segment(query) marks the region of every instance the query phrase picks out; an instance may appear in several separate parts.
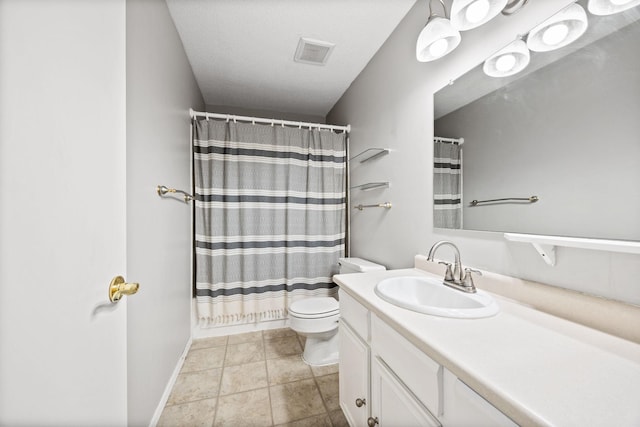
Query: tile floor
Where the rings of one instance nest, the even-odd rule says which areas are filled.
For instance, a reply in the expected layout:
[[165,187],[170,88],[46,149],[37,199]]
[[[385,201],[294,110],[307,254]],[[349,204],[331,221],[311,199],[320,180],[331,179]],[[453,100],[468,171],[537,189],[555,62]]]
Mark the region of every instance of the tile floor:
[[194,340],[157,426],[206,426],[210,427],[227,426],[283,426],[344,427],[348,425],[339,406],[338,391],[338,365],[323,367],[310,367],[301,360],[304,338],[289,329],[278,329],[229,336]]

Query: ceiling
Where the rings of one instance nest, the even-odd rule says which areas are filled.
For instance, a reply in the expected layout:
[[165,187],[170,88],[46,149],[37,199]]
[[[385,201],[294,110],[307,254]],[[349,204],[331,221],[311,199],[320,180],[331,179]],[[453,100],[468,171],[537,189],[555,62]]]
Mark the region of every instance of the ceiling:
[[[348,88],[415,3],[417,0],[166,0],[206,104],[319,116],[325,116]],[[324,66],[294,62],[293,57],[301,36],[334,43],[335,47]]]

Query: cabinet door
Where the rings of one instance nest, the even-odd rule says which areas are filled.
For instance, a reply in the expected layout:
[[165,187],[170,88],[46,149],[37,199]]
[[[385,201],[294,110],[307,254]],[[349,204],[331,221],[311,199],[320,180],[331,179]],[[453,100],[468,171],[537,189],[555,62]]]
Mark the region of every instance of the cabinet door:
[[461,381],[453,374],[445,369],[444,378],[444,400],[445,404],[444,413],[442,420],[445,425],[453,427],[464,427],[468,426],[481,427],[514,427],[518,426],[514,422]]
[[380,359],[376,357],[373,362],[371,375],[372,387],[371,393],[372,399],[371,417],[373,421],[368,425],[372,425],[376,422],[381,427],[426,427],[437,427],[441,426],[437,419],[421,404]]
[[366,426],[369,415],[370,398],[369,393],[369,348],[346,323],[341,322],[339,329],[339,367],[340,371],[339,380],[339,387],[340,405],[350,426]]

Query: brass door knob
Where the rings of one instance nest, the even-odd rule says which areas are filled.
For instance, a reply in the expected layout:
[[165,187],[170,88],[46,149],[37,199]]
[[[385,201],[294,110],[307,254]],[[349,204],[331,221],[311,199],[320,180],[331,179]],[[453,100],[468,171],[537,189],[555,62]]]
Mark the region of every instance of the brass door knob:
[[121,299],[123,295],[133,295],[138,291],[139,287],[139,283],[126,283],[122,276],[116,276],[111,282],[109,286],[109,300],[113,303],[117,302]]
[[376,417],[369,417],[367,421],[367,425],[370,427],[374,427],[375,425],[379,424],[378,418]]
[[355,404],[357,407],[361,407],[365,405],[366,405],[366,399],[357,398],[355,402]]

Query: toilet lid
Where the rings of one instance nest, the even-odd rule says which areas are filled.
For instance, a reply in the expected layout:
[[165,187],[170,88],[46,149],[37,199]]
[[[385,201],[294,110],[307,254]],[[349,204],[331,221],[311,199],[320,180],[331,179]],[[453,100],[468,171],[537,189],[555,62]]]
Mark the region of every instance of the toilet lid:
[[308,298],[294,302],[289,308],[289,312],[294,315],[300,317],[327,317],[339,313],[339,304],[337,300],[331,297],[319,297],[317,298]]

